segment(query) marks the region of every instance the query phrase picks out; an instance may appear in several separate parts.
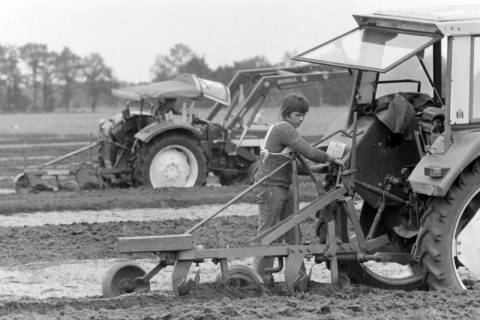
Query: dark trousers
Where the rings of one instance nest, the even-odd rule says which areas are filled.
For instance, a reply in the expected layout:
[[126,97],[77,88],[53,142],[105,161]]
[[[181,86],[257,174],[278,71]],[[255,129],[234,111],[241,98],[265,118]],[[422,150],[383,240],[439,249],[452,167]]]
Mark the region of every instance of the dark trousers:
[[[295,212],[296,208],[292,191],[288,188],[280,186],[261,185],[256,190],[256,200],[259,207],[258,226],[258,234],[283,220]],[[290,230],[283,236],[273,242],[276,243],[281,243],[284,241],[289,244],[301,244],[299,225]],[[255,257],[254,262],[255,268],[259,275],[263,277],[266,275],[263,269],[273,267],[273,257]]]

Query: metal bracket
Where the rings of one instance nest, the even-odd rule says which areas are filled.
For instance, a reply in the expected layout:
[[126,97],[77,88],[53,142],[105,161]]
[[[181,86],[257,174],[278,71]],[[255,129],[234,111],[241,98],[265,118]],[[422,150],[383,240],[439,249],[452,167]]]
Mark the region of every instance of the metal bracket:
[[191,266],[192,265],[192,261],[177,260],[174,265],[171,280],[172,278],[172,287],[173,291],[176,296],[180,296],[188,294],[190,290],[194,284],[194,279],[187,279],[188,274]]
[[293,295],[297,291],[305,291],[307,288],[309,279],[306,273],[301,274],[301,268],[304,264],[305,253],[301,252],[293,252],[287,256],[286,261],[284,273],[285,279],[289,292]]
[[325,254],[326,257],[330,259],[331,282],[334,286],[338,281],[339,277],[338,260],[337,253],[338,249],[337,240],[335,229],[335,221],[333,220],[328,223],[328,243],[329,247]]
[[160,260],[158,264],[150,271],[142,277],[140,279],[146,283],[150,281],[159,271],[168,265],[167,261],[161,260]]
[[228,266],[227,259],[220,259],[220,264],[222,279],[222,283],[225,287],[227,285],[228,279]]

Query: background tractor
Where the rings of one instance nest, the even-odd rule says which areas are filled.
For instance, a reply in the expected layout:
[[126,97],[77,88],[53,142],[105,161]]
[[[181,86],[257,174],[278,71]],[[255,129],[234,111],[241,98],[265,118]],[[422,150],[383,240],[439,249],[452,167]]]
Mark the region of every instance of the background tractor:
[[[286,92],[324,83],[326,79],[352,77],[348,72],[328,72],[315,66],[255,69],[238,71],[227,87],[217,82],[199,78],[193,75],[183,74],[172,80],[112,90],[112,95],[126,101],[126,108],[120,113],[107,120],[103,120],[100,125],[100,137],[98,142],[49,162],[39,167],[29,168],[14,179],[17,191],[48,189],[41,177],[51,175],[71,175],[76,179],[58,183],[60,188],[79,189],[90,187],[117,186],[186,187],[205,185],[207,176],[210,172],[217,176],[222,185],[251,182],[257,167],[261,143],[269,127],[260,117],[265,100],[275,89]],[[59,161],[97,146],[100,148],[98,161],[61,169],[50,167]],[[195,113],[195,105],[201,98],[215,101],[204,119]]]
[[[166,112],[172,112],[171,117],[154,117],[154,112],[146,114],[138,113],[144,122],[133,127],[133,131],[124,131],[128,125],[124,118],[116,127],[105,134],[111,138],[104,141],[113,141],[130,149],[134,145],[134,177],[136,185],[147,185],[155,188],[172,186],[179,187],[201,186],[205,184],[209,172],[215,174],[223,186],[241,182],[252,182],[258,163],[260,146],[270,125],[260,119],[259,115],[266,99],[273,90],[291,90],[319,84],[325,82],[326,71],[320,71],[318,67],[308,67],[274,68],[244,70],[237,73],[228,85],[231,96],[231,102],[227,108],[227,101],[218,98],[204,119],[194,114],[194,101],[187,106],[185,100],[181,111],[178,105],[189,96],[182,92],[176,95],[164,94],[154,97],[141,94],[134,101],[145,104],[166,108]],[[134,87],[112,91],[115,96],[123,98],[130,98],[130,92],[138,89]],[[328,73],[330,78],[349,77],[348,72]],[[212,98],[212,94],[205,97]]]

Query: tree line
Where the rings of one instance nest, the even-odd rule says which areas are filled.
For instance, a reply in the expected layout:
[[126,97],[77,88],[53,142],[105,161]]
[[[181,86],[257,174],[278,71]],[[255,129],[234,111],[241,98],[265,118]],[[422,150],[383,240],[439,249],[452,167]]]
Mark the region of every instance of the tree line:
[[83,57],[80,56],[67,47],[63,48],[60,52],[49,50],[46,44],[29,43],[21,46],[0,45],[0,108],[2,112],[48,112],[61,107],[68,112],[78,105],[81,98],[89,102],[92,110],[96,108],[102,95],[108,92],[117,82],[113,75],[112,69],[106,65],[102,56],[96,52]]
[[[49,49],[46,44],[28,43],[22,46],[0,45],[0,112],[49,112],[60,109],[68,112],[80,106],[89,105],[92,112],[101,104],[112,104],[110,93],[112,88],[128,84],[116,78],[112,67],[108,66],[102,56],[97,53],[92,53],[82,57],[66,46],[59,52]],[[204,57],[196,53],[187,45],[179,43],[173,46],[167,54],[159,54],[153,62],[150,72],[152,81],[161,81],[171,79],[180,73],[192,73],[198,76],[227,84],[238,70],[278,66],[287,66],[292,64],[291,57],[294,53],[285,53],[282,60],[274,65],[263,56],[256,56],[212,69],[206,62]],[[331,94],[332,90],[323,91]]]

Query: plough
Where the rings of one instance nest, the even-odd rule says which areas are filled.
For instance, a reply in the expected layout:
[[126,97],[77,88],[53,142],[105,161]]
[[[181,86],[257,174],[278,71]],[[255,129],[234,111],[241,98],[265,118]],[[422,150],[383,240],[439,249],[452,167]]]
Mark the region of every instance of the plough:
[[[331,273],[331,282],[336,283],[347,278],[338,267],[338,262],[344,260],[360,262],[371,261],[394,261],[403,262],[410,259],[410,254],[398,253],[371,253],[390,242],[386,235],[367,240],[359,222],[359,218],[355,210],[353,198],[354,192],[352,181],[355,175],[355,161],[350,162],[353,167],[348,170],[343,170],[343,166],[332,164],[326,166],[335,182],[326,192],[317,187],[320,196],[304,207],[298,210],[298,194],[297,161],[293,159],[285,163],[243,191],[211,215],[198,223],[183,234],[139,237],[119,237],[119,253],[152,253],[158,256],[159,260],[157,265],[147,273],[138,265],[130,263],[123,263],[112,268],[104,278],[102,288],[105,298],[133,292],[147,292],[150,288],[149,281],[166,266],[173,265],[172,279],[172,290],[176,296],[186,295],[199,279],[198,271],[193,278],[190,272],[192,265],[202,263],[209,259],[220,266],[220,273],[217,278],[225,285],[238,287],[263,288],[263,280],[253,269],[243,265],[228,266],[228,260],[260,256],[278,258],[278,266],[265,271],[273,273],[283,270],[287,288],[291,294],[305,290],[305,274],[301,272],[305,258],[313,258],[318,263],[328,261]],[[250,246],[235,248],[205,248],[194,243],[192,233],[289,163],[293,165],[293,178],[294,198],[297,205],[297,212],[253,238]],[[320,217],[326,222],[328,235],[326,243],[278,244],[274,242],[288,231],[310,218]],[[342,130],[329,135],[324,140],[338,134],[351,138],[355,147],[356,126],[351,136]],[[351,221],[356,237],[349,237],[347,233],[347,221]],[[316,186],[320,185],[311,170],[306,169]],[[300,155],[295,158],[305,166],[306,162]],[[335,210],[326,209],[330,204],[335,204]],[[354,146],[350,156],[355,157]]]

